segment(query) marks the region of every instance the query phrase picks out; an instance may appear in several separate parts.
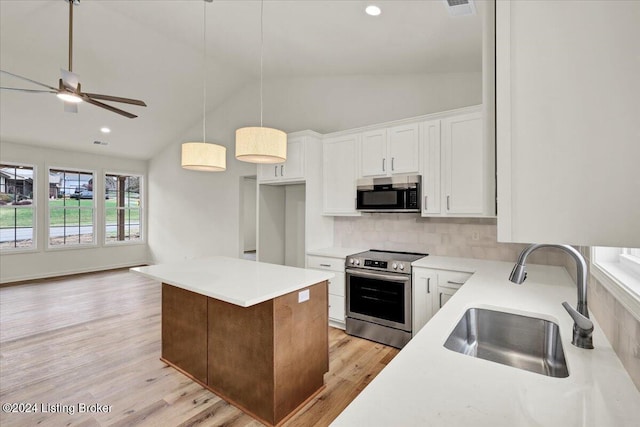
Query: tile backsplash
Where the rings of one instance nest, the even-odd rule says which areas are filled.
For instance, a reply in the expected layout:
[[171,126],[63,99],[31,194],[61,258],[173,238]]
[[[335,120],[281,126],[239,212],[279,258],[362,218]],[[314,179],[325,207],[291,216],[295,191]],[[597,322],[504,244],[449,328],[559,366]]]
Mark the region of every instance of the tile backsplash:
[[[627,371],[638,390],[640,390],[640,320],[636,319],[607,289],[597,278],[589,273],[588,280],[588,304],[590,312],[594,315],[605,335]],[[580,247],[580,251],[585,256],[589,267],[591,251],[589,247]],[[567,265],[566,267],[570,274],[575,275],[575,265],[571,266]]]
[[[496,218],[424,218],[416,214],[380,214],[374,213],[356,217],[336,217],[334,221],[334,245],[338,247],[360,247],[368,249],[379,249],[427,253],[433,255],[508,261],[515,261],[526,244],[501,243],[497,242]],[[533,252],[530,259],[530,263],[565,266],[567,256],[564,252],[552,249]]]

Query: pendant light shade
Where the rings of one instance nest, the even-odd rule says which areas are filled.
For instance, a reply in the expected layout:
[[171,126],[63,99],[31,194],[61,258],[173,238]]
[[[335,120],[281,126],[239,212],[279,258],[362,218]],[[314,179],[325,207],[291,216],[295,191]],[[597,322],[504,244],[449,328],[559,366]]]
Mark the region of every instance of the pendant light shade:
[[206,31],[207,27],[206,12],[206,2],[211,2],[211,0],[205,0],[203,3],[204,7],[203,12],[203,138],[202,142],[187,142],[182,144],[181,155],[181,167],[189,170],[213,172],[226,170],[226,147],[221,145],[206,143],[206,81]]
[[287,153],[287,136],[285,132],[276,129],[263,127],[245,127],[236,130],[236,158],[241,161],[253,163],[280,163],[286,161]]
[[287,135],[283,131],[271,128],[263,127],[263,47],[264,43],[263,20],[264,0],[262,0],[260,12],[260,118],[260,127],[245,127],[236,130],[236,158],[241,161],[253,163],[280,163],[286,161],[287,153]]
[[226,147],[220,145],[197,142],[188,142],[182,144],[182,157],[181,166],[185,169],[200,171],[222,171],[226,170]]

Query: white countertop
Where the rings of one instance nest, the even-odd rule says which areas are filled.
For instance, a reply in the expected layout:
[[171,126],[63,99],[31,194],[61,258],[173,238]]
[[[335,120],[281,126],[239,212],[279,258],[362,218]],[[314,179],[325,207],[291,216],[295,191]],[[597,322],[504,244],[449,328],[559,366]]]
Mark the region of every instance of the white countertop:
[[334,277],[333,273],[325,271],[312,270],[226,257],[211,257],[202,259],[174,263],[132,268],[132,271],[171,285],[240,306],[247,307],[293,292]]
[[[528,278],[523,285],[515,285],[508,281],[512,263],[429,256],[414,263],[414,267],[441,268],[475,273],[450,300],[345,410],[331,426],[553,426],[637,426],[640,419],[640,396],[595,319],[594,350],[579,349],[571,344],[573,322],[560,303],[565,300],[575,307],[577,295],[576,285],[563,267],[528,265]],[[443,344],[466,310],[472,307],[486,308],[543,318],[558,323],[569,372],[568,378],[553,378],[457,353],[445,348]]]
[[326,247],[307,251],[307,255],[322,256],[330,257],[335,258],[345,258],[350,255],[351,255],[368,250],[369,249],[354,248],[330,247]]

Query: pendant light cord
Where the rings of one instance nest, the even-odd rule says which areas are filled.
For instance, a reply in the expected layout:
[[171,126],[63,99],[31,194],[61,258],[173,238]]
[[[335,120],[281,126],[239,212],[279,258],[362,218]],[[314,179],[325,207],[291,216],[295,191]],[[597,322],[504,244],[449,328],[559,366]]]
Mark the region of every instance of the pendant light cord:
[[260,86],[260,126],[263,127],[263,46],[264,42],[263,31],[263,12],[264,0],[261,0],[261,5],[260,28]]
[[73,0],[69,0],[69,47],[68,51],[69,61],[68,68],[69,66],[69,71],[72,72],[73,44],[73,6],[74,2]]
[[203,143],[206,143],[206,98],[207,94],[206,73],[206,36],[207,30],[206,9],[206,5],[207,1],[203,0],[203,89],[204,87],[203,94]]

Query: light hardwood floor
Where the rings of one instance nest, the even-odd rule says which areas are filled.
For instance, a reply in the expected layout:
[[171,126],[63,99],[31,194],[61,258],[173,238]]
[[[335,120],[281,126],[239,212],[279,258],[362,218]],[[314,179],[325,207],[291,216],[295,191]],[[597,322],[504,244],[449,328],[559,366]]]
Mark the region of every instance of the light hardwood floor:
[[[258,422],[160,361],[160,284],[124,270],[118,270],[39,281],[0,289],[0,403],[27,403],[36,405],[38,413],[0,413],[0,423],[3,427],[36,425],[47,426],[261,426]],[[289,426],[327,426],[397,354],[397,349],[349,336],[339,329],[329,328],[330,370],[325,376],[326,388],[284,425]],[[112,408],[106,413],[79,413],[79,403],[108,405]],[[43,405],[50,405],[48,413],[42,413]]]

